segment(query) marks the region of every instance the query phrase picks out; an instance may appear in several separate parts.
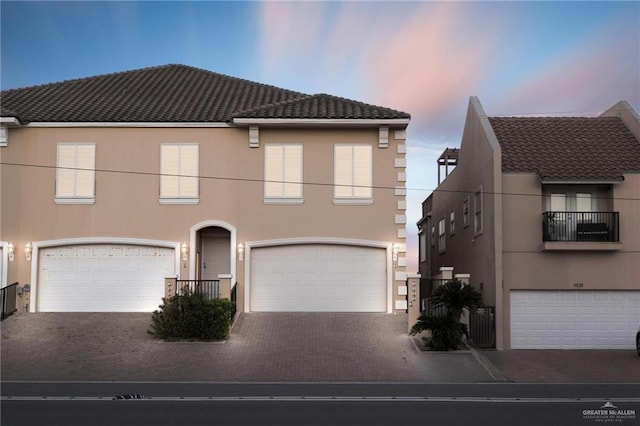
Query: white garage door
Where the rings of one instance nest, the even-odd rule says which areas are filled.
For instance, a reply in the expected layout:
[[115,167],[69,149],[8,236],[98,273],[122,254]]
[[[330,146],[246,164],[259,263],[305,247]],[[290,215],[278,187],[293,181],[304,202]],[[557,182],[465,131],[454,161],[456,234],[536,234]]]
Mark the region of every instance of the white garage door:
[[164,277],[175,276],[175,260],[174,249],[143,246],[105,244],[107,245],[78,245],[40,249],[39,256],[38,288],[37,293],[38,303],[37,310],[44,312],[150,312],[158,308],[164,295]]
[[635,345],[635,335],[640,323],[640,291],[511,291],[510,299],[511,321],[511,348],[516,349],[633,349]]
[[325,312],[386,312],[386,250],[366,247],[331,245],[293,245],[251,249],[250,311]]

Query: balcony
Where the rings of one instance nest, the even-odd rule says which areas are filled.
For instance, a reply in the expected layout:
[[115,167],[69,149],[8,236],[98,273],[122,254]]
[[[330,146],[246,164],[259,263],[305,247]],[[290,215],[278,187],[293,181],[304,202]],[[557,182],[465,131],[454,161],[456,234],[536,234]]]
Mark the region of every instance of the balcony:
[[619,212],[556,212],[543,212],[542,217],[544,250],[617,250],[621,249],[619,237]]

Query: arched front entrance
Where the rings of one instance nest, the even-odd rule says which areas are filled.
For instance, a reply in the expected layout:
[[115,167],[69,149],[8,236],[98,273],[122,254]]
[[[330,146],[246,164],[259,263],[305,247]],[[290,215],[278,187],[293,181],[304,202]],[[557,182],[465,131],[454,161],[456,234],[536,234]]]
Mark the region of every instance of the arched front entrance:
[[190,253],[190,270],[189,275],[190,279],[207,280],[217,280],[220,275],[232,275],[232,284],[236,278],[236,259],[235,255],[236,239],[236,228],[226,222],[218,221],[205,221],[194,225],[191,229],[190,242],[190,246],[196,249]]

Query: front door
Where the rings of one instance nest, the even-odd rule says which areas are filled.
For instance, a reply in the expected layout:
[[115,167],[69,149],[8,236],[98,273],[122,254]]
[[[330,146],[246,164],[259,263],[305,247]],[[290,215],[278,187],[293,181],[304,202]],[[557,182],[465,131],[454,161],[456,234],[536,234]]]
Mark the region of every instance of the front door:
[[201,277],[204,280],[217,280],[220,274],[231,274],[230,240],[228,234],[220,233],[222,234],[203,235],[202,240],[202,254]]

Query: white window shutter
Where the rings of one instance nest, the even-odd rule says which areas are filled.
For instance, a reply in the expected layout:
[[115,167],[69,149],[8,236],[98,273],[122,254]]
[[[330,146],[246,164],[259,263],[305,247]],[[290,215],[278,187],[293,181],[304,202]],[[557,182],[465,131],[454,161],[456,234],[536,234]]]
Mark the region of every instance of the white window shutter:
[[269,144],[265,146],[265,197],[278,197],[282,196],[282,187],[284,160],[283,152],[285,148],[281,145],[277,145]]
[[185,198],[197,198],[199,195],[198,183],[199,169],[199,146],[195,144],[191,144],[187,145],[179,145],[180,155],[179,197]]
[[353,171],[354,179],[354,197],[361,198],[370,198],[372,195],[371,183],[372,184],[372,146],[354,146],[354,173]]
[[60,144],[58,147],[58,165],[56,181],[56,197],[73,197],[75,193],[75,145],[69,144]]
[[302,161],[303,157],[302,152],[302,145],[285,145],[284,160],[284,187],[283,196],[287,198],[298,198],[302,197]]
[[350,146],[336,145],[334,151],[335,155],[334,188],[334,196],[337,198],[346,198],[352,196],[352,176],[353,154],[352,147]]
[[75,196],[83,198],[93,198],[95,190],[95,145],[89,144],[76,145],[76,168],[76,185]]
[[161,179],[160,198],[177,198],[179,195],[179,147],[176,145],[163,144],[161,147]]

